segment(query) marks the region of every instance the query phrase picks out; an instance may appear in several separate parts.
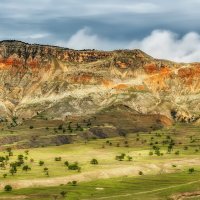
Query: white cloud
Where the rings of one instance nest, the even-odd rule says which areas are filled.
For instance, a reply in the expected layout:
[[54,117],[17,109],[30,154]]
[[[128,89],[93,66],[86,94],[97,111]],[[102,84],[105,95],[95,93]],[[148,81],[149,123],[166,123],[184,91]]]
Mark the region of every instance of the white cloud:
[[200,35],[194,32],[190,32],[180,38],[177,34],[170,31],[164,30],[155,30],[148,36],[140,40],[124,41],[120,41],[110,40],[106,38],[103,38],[94,33],[88,28],[83,28],[77,32],[70,38],[65,46],[76,49],[99,49],[103,50],[124,49],[131,49],[138,48],[144,51],[154,57],[159,58],[172,60],[180,62],[191,62],[200,61]]
[[44,38],[49,36],[49,34],[43,33],[36,33],[38,34],[33,34],[29,36],[27,36],[27,38],[34,39],[39,39]]
[[170,31],[164,30],[154,30],[151,34],[140,41],[132,41],[129,46],[129,48],[139,48],[153,56],[159,58],[168,59],[181,62],[185,62],[200,61],[200,36],[199,34],[194,32],[190,32],[185,35],[181,38],[178,37],[178,35]]
[[124,1],[114,0],[102,0],[101,2],[97,1],[89,0],[85,0],[83,5],[82,0],[56,0],[58,1],[50,0],[29,0],[29,3],[27,3],[27,0],[20,0],[16,1],[12,0],[8,0],[4,1],[0,1],[1,13],[4,17],[15,19],[32,19],[33,17],[39,19],[46,19],[58,17],[71,17],[92,16],[109,14],[130,13],[138,13],[138,14],[162,12],[161,6],[152,2],[140,2],[129,0]]
[[94,49],[107,50],[119,48],[124,45],[124,43],[113,41],[107,39],[99,36],[96,34],[92,33],[91,29],[90,29],[87,27],[85,27],[77,32],[73,35],[71,37],[68,41],[66,45],[63,45],[70,48],[81,49]]

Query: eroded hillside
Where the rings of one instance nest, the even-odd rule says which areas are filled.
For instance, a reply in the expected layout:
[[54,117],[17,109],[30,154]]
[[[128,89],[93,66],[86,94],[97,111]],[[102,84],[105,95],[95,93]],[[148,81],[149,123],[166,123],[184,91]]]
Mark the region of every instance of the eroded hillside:
[[189,64],[179,63],[155,59],[139,50],[121,50],[108,52],[92,50],[77,51],[58,47],[33,44],[33,45],[17,41],[1,41],[0,46],[0,117],[10,119],[16,117],[25,119],[40,115],[50,118],[55,118],[78,117],[82,116],[95,115],[99,116],[103,111],[110,108],[110,106],[117,106],[121,105],[127,107],[138,115],[161,116],[165,118],[165,124],[169,123],[169,120],[176,120],[190,122],[197,120],[199,118],[200,106],[200,97],[199,93],[200,87],[200,64],[196,63]]

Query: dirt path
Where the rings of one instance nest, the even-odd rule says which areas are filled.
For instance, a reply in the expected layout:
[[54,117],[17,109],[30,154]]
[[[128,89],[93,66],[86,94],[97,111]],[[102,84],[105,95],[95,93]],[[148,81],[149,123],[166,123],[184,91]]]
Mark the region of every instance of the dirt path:
[[173,195],[171,198],[174,200],[179,200],[190,199],[196,197],[200,197],[200,191],[196,191],[194,192],[190,192],[182,193],[177,195]]

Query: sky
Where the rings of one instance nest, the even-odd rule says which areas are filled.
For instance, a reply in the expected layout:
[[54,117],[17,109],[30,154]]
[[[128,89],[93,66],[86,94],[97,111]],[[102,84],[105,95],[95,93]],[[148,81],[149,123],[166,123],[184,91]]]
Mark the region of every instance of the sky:
[[157,58],[161,58],[184,62],[189,62],[200,61],[200,25],[199,21],[200,17],[200,0],[0,0],[0,40],[14,39],[32,43],[51,44],[76,49],[96,49],[103,50],[126,49],[133,49],[138,48]]

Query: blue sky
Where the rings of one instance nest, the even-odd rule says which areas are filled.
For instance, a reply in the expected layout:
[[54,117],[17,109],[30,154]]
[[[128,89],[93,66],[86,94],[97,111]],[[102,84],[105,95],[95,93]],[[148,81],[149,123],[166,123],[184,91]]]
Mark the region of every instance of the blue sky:
[[139,48],[156,57],[170,59],[178,61],[200,61],[200,27],[199,23],[200,13],[200,0],[104,0],[18,0],[0,0],[0,40],[9,39],[15,39],[33,43],[53,44],[76,49],[91,48],[106,50],[129,48]]

